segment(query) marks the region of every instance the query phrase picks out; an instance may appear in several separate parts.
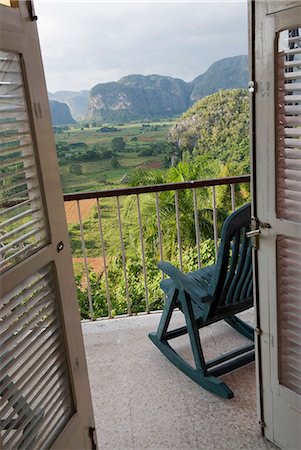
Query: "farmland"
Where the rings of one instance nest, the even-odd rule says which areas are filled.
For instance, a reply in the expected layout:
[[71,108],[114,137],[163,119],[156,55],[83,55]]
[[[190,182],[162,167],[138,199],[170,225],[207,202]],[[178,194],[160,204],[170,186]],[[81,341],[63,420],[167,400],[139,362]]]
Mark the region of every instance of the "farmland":
[[93,126],[86,124],[56,128],[55,135],[63,192],[69,192],[103,190],[123,187],[132,173],[138,168],[161,168],[169,166],[170,150],[167,140],[167,134],[173,123],[170,119],[162,122],[135,123],[102,126]]

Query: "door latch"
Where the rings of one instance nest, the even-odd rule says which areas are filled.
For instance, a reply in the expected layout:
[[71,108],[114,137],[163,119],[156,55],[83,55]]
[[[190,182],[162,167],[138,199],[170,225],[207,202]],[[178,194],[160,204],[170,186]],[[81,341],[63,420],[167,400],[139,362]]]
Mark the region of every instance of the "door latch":
[[261,233],[261,229],[270,229],[271,227],[270,223],[264,222],[260,222],[258,218],[253,216],[252,218],[251,216],[251,231],[247,232],[246,235],[248,238],[252,239],[252,247],[257,250],[258,250],[259,246],[259,237]]

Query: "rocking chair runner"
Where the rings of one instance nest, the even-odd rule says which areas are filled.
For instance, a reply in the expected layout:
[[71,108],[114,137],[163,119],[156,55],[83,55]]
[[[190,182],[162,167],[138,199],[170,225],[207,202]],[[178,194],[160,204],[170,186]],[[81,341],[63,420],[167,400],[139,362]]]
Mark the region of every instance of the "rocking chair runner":
[[[207,390],[226,398],[233,398],[233,392],[218,376],[249,363],[255,359],[254,348],[254,332],[253,328],[234,315],[253,306],[252,265],[252,244],[245,234],[249,231],[250,219],[250,203],[230,214],[223,224],[221,240],[216,264],[190,273],[185,274],[167,262],[161,262],[157,265],[171,278],[162,280],[161,287],[167,296],[165,305],[157,331],[149,334],[150,339],[172,363],[192,379]],[[198,329],[223,319],[243,335],[250,339],[253,343],[205,362]],[[195,362],[195,368],[189,364],[169,345],[168,341],[188,333]],[[168,328],[172,314],[175,308],[179,308],[185,316],[186,326],[168,332]]]

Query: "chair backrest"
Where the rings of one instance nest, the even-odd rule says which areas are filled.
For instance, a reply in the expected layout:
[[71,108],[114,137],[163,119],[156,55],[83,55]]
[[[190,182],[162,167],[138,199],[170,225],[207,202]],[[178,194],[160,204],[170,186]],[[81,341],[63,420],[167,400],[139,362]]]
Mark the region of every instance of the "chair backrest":
[[252,267],[252,246],[251,239],[247,238],[246,234],[250,229],[251,207],[249,203],[237,210],[227,217],[223,225],[220,245],[217,259],[216,268],[210,284],[209,291],[210,296],[215,299],[210,309],[209,316],[213,316],[223,311],[231,310],[239,304],[243,306],[248,307],[252,305],[253,295],[253,289],[252,282],[253,278]]

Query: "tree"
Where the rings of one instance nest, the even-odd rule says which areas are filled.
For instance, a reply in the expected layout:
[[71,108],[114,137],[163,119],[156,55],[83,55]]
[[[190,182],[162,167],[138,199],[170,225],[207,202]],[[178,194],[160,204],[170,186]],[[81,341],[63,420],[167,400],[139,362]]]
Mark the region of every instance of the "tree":
[[111,160],[111,164],[112,168],[114,168],[115,169],[120,167],[120,164],[118,160],[116,159],[118,158],[113,157]]
[[79,164],[71,164],[69,170],[70,173],[77,175],[81,175],[83,174],[82,170],[82,166]]
[[249,172],[249,101],[247,91],[242,89],[231,89],[227,90],[222,90],[212,95],[206,97],[197,102],[187,111],[170,131],[168,139],[181,153],[182,157],[185,161],[193,160],[195,163],[199,156],[205,155],[209,156],[212,160],[216,159],[229,167],[230,171],[229,175],[234,175]]
[[115,137],[117,138],[113,138],[111,142],[112,148],[112,150],[116,152],[120,152],[124,151],[126,144],[123,138],[121,137]]

